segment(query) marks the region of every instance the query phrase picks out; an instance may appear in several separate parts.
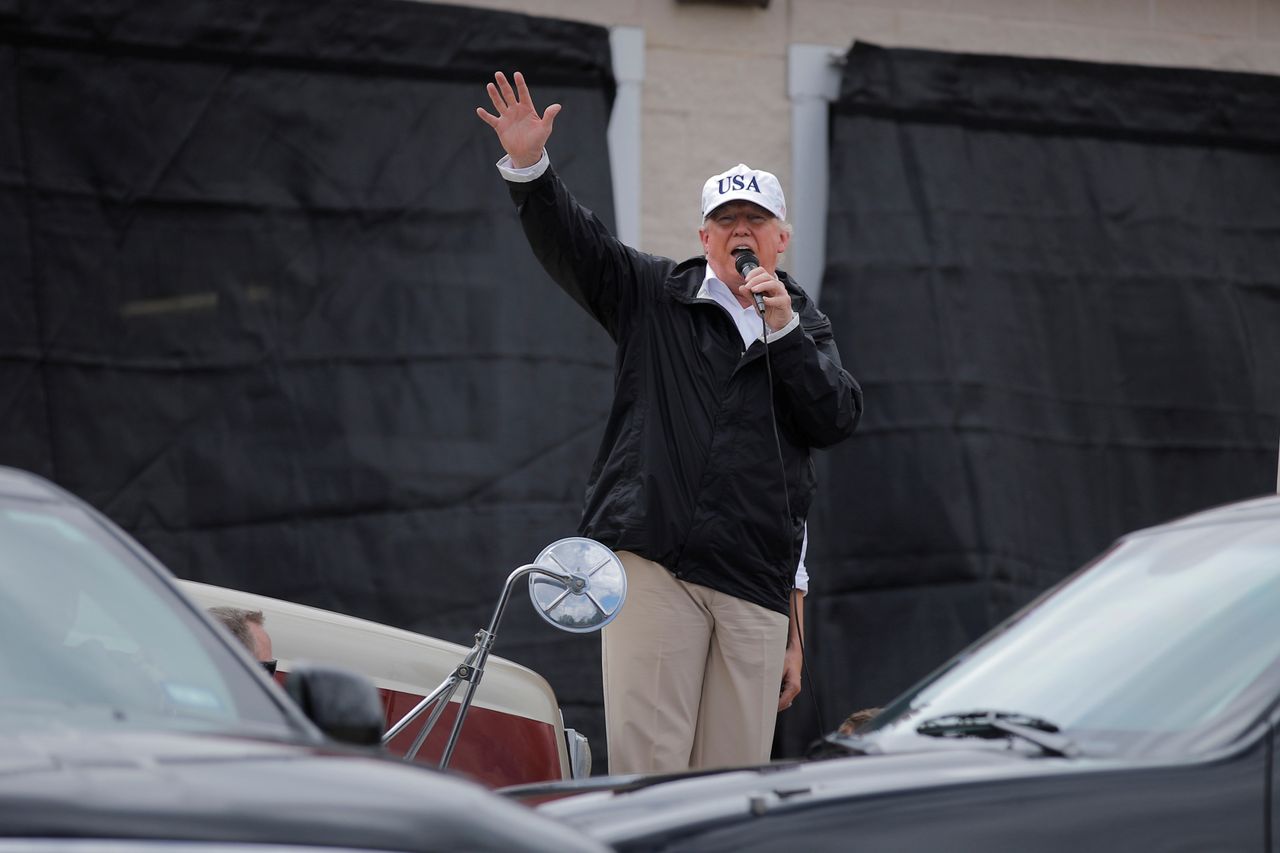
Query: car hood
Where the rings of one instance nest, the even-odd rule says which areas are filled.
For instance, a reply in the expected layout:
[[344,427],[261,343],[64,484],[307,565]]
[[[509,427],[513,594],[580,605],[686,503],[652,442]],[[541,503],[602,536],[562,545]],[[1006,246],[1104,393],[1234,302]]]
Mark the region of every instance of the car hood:
[[248,842],[400,850],[600,850],[600,846],[524,807],[501,800],[473,783],[367,752],[237,736],[82,729],[47,724],[36,730],[0,734],[0,837],[60,837]]
[[[639,838],[661,836],[780,809],[808,805],[816,799],[847,799],[1021,777],[1078,772],[1114,765],[1104,761],[1031,756],[1017,749],[959,748],[948,745],[935,751],[865,755],[806,763],[778,763],[750,769],[726,770],[718,773],[668,777],[647,783],[637,777],[617,777],[614,789],[587,793],[544,803],[537,811],[569,824],[610,845]],[[545,797],[555,786],[544,786],[539,793]]]

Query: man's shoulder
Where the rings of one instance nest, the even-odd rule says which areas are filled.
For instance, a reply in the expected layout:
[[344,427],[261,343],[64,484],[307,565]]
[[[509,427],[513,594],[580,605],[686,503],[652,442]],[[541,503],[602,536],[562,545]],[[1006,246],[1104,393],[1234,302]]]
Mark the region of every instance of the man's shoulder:
[[705,256],[695,256],[679,262],[668,260],[673,266],[670,274],[671,278],[682,277],[695,277],[699,282],[705,277],[707,262]]
[[807,328],[817,324],[829,323],[828,319],[818,308],[812,298],[796,280],[784,271],[779,271],[778,276],[792,297],[792,303],[793,311],[800,316],[802,325]]

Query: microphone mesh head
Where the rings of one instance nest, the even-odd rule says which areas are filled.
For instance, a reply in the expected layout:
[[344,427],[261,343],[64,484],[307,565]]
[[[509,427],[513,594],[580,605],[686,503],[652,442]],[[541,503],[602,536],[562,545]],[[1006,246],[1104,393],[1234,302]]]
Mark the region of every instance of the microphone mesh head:
[[759,267],[759,261],[752,251],[743,249],[735,254],[735,267],[739,274],[745,277],[747,274],[746,267]]

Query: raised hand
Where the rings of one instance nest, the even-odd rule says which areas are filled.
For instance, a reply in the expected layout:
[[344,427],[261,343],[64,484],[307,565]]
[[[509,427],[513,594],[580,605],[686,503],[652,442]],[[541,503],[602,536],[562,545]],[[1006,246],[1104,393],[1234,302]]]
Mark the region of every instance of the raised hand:
[[514,73],[515,90],[502,72],[496,72],[494,83],[487,84],[487,90],[496,111],[496,116],[481,107],[476,108],[477,115],[495,131],[503,148],[510,157],[514,167],[521,168],[534,165],[540,159],[547,140],[551,135],[555,118],[562,108],[560,104],[552,104],[539,116],[523,76],[519,71]]

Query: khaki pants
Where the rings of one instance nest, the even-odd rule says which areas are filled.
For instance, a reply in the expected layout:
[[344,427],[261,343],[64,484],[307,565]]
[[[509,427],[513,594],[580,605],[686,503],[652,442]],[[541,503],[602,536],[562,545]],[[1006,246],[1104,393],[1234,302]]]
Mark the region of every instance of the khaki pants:
[[788,616],[728,595],[676,579],[659,564],[622,550],[619,555],[627,574],[627,599],[617,617],[602,632],[602,665],[610,773],[650,773],[759,763],[769,761],[788,631]]

